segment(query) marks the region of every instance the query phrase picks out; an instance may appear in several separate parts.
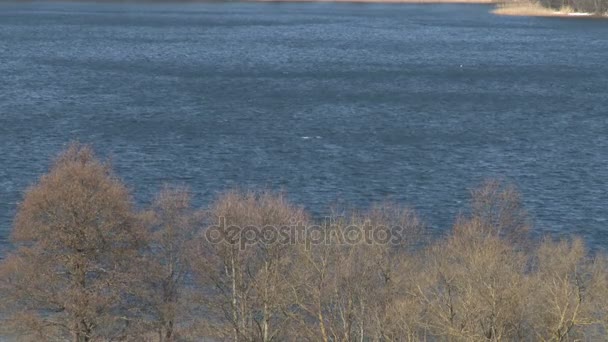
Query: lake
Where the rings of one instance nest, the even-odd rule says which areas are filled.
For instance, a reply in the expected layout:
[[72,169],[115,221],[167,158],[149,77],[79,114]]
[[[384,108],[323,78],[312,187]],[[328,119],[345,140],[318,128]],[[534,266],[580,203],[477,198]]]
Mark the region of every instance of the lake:
[[283,189],[295,202],[322,216],[332,204],[364,208],[377,201],[389,200],[413,207],[434,232],[447,231],[458,213],[466,209],[470,189],[488,178],[504,179],[519,186],[538,233],[582,234],[594,247],[608,247],[608,21],[578,19],[501,17],[490,14],[490,5],[427,5],[272,3],[151,4],[5,3],[0,4],[0,247],[6,249],[12,218],[25,189],[47,170],[52,157],[71,140],[92,143],[103,158],[110,158],[142,207],[164,182],[190,186],[199,205],[205,205],[220,192],[234,187]]

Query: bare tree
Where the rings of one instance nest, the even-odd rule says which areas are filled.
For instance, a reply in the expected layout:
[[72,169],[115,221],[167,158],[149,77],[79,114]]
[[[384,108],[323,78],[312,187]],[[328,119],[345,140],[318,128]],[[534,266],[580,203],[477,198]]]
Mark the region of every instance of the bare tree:
[[464,341],[500,341],[521,339],[524,333],[526,305],[528,289],[524,273],[527,258],[507,242],[487,233],[483,223],[475,220],[458,222],[453,234],[444,242],[435,244],[426,255],[426,264],[420,274],[417,296],[426,308],[426,322],[430,331],[435,335],[451,340]]
[[583,338],[588,327],[600,324],[600,322],[593,299],[600,299],[593,296],[592,289],[597,288],[596,283],[602,280],[593,271],[593,263],[589,259],[582,240],[562,241],[555,242],[547,238],[539,247],[536,254],[536,271],[533,276],[534,288],[531,304],[535,310],[534,315],[531,319],[534,333],[540,341],[568,341]]
[[214,229],[222,237],[221,241],[210,241],[207,236],[202,236],[192,254],[193,270],[201,290],[200,302],[206,310],[210,323],[206,333],[220,338],[238,341],[272,341],[280,338],[288,325],[290,300],[286,276],[293,246],[289,241],[279,240],[279,235],[270,236],[297,224],[301,224],[307,220],[303,210],[292,205],[282,196],[267,192],[259,193],[250,192],[246,193],[231,192],[222,196],[214,205],[207,216],[209,220],[209,229]]
[[421,328],[434,336],[449,340],[468,341],[495,341],[521,339],[526,335],[526,323],[527,301],[530,283],[526,275],[528,260],[526,252],[530,247],[526,239],[529,228],[528,216],[514,187],[490,180],[472,191],[471,209],[469,215],[458,218],[451,234],[444,239],[436,242],[422,255],[418,274],[412,276],[415,285],[409,285],[410,291],[424,309],[419,320],[422,324]]
[[590,275],[592,279],[587,289],[588,300],[592,308],[593,315],[597,318],[599,324],[595,324],[591,329],[588,329],[588,338],[591,340],[600,340],[608,334],[608,259],[605,254],[596,253],[590,268]]
[[0,281],[4,300],[10,304],[8,325],[12,323],[21,335],[48,340],[70,338],[75,342],[122,338],[129,321],[126,299],[128,288],[132,281],[130,273],[132,262],[136,261],[143,236],[143,232],[132,209],[131,198],[126,188],[114,175],[109,165],[96,159],[90,147],[74,144],[61,154],[54,163],[49,173],[41,177],[37,184],[28,189],[18,211],[11,239],[17,247],[2,264]]
[[191,207],[191,197],[187,189],[165,186],[161,192],[157,195],[150,209],[142,215],[148,229],[148,250],[145,254],[145,267],[140,269],[142,282],[139,288],[141,290],[138,294],[143,311],[140,316],[147,329],[156,331],[160,342],[176,340],[178,318],[187,319],[188,307],[185,303],[186,285],[190,265],[187,250],[201,223],[201,214]]
[[514,185],[502,183],[495,180],[486,181],[486,182],[471,191],[471,213],[469,218],[476,220],[479,227],[489,234],[495,234],[500,237],[521,245],[526,245],[529,237],[530,223],[529,216],[523,205],[520,194]]
[[395,303],[402,298],[399,292],[399,271],[409,259],[407,247],[418,242],[421,225],[411,211],[390,205],[376,207],[366,214],[352,213],[346,215],[332,215],[320,229],[322,238],[314,243],[304,243],[299,245],[296,263],[291,269],[291,284],[297,309],[296,314],[299,331],[310,339],[328,341],[385,340],[396,338],[401,330],[397,331],[390,315],[395,313]]

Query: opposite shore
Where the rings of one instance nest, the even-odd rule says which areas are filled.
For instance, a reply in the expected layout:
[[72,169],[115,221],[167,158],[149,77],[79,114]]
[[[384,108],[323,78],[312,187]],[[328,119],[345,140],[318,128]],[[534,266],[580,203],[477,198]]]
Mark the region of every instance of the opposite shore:
[[608,13],[602,14],[575,11],[572,8],[566,7],[556,10],[543,6],[536,2],[529,1],[515,2],[509,2],[490,0],[247,0],[253,2],[283,2],[287,3],[292,2],[329,3],[382,3],[395,4],[399,3],[408,4],[494,4],[498,6],[490,12],[497,15],[516,16],[551,17],[604,19],[608,18]]
[[506,3],[500,4],[491,12],[497,15],[512,16],[548,17],[571,18],[603,19],[608,19],[608,13],[601,14],[586,12],[578,12],[568,7],[564,7],[558,10],[555,10],[550,8],[544,7],[537,3],[527,2],[519,2],[515,3]]
[[608,13],[601,14],[586,12],[579,12],[567,7],[556,10],[543,6],[538,3],[529,1],[517,2],[506,2],[491,0],[247,0],[253,2],[301,2],[324,3],[384,3],[395,4],[399,3],[408,4],[494,4],[498,6],[490,12],[497,15],[514,16],[549,17],[572,18],[604,19],[608,18]]
[[394,4],[400,3],[407,4],[497,4],[497,2],[493,0],[247,0],[247,2],[268,2],[299,3],[297,2],[306,3],[376,3],[383,4],[381,3]]
[[[516,1],[516,2],[489,0],[243,0],[243,2],[291,3],[347,3],[370,4],[468,4],[497,5],[490,13],[505,16],[540,17],[574,18],[595,19],[608,19],[608,10],[604,13],[597,13],[577,11],[569,7],[563,7],[558,10],[543,6],[534,0],[530,1]],[[108,2],[139,2],[140,0],[111,0]],[[198,0],[202,2],[231,2],[233,1],[211,0]],[[162,0],[142,0],[144,2],[162,2]],[[185,0],[185,2],[194,2],[191,0]]]

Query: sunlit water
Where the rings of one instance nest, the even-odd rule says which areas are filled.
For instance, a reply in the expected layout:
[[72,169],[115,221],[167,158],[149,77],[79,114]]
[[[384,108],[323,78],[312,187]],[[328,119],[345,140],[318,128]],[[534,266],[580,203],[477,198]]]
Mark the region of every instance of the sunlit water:
[[519,186],[539,232],[580,233],[597,248],[608,245],[608,21],[499,17],[489,14],[490,7],[458,5],[260,4],[200,4],[150,5],[35,3],[0,5],[0,245],[6,248],[13,215],[26,187],[48,168],[50,159],[71,140],[93,143],[102,156],[109,157],[142,206],[164,182],[190,185],[199,205],[204,205],[219,192],[233,187],[285,189],[291,199],[320,216],[335,203],[364,207],[375,201],[392,200],[415,208],[434,232],[448,229],[459,211],[465,209],[469,189],[487,178],[507,179]]

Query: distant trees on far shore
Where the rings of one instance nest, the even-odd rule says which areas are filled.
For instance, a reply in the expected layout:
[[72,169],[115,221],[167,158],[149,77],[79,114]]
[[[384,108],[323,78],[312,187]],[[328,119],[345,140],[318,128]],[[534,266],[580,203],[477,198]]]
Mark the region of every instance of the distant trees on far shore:
[[431,238],[414,211],[394,204],[381,204],[362,212],[335,209],[324,222],[316,222],[301,208],[277,193],[233,191],[221,195],[208,208],[193,208],[187,189],[166,186],[145,210],[137,210],[127,187],[115,176],[110,165],[98,159],[89,146],[74,144],[59,155],[48,173],[27,190],[17,212],[11,237],[15,248],[0,263],[0,335],[23,341],[296,341],[556,341],[605,340],[608,335],[608,264],[604,255],[589,253],[580,238],[532,240],[529,232],[532,228],[515,187],[491,181],[472,191],[469,211],[457,218],[451,231],[443,237]]
[[560,10],[569,12],[592,13],[600,15],[604,15],[608,14],[608,0],[539,0],[539,2],[542,6],[559,11]]

